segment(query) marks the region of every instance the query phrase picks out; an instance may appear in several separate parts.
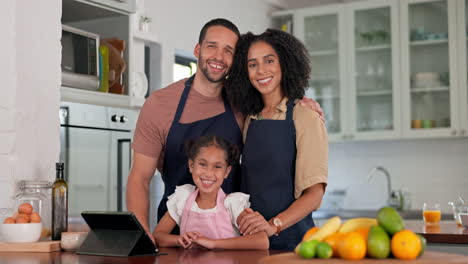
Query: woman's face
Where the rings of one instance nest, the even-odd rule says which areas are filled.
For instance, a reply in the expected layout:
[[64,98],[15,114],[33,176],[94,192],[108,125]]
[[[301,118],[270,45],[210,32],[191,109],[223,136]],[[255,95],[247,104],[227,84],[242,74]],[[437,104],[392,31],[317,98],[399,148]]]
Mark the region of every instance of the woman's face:
[[192,174],[192,177],[195,184],[199,189],[200,192],[205,193],[217,193],[222,184],[224,180],[228,175],[232,167],[227,165],[226,159],[226,155],[225,151],[220,148],[216,146],[212,145],[213,146],[204,147],[200,148],[199,152],[194,160],[189,160],[189,169]]
[[247,65],[248,69],[249,79],[252,84],[263,96],[268,95],[282,95],[281,85],[282,73],[278,55],[271,45],[263,41],[259,41],[251,45],[248,52]]

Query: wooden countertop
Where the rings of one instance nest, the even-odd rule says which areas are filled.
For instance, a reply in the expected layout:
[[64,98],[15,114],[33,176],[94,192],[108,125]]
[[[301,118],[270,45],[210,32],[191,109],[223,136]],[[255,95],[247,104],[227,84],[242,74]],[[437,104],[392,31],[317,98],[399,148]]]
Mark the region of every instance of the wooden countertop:
[[[0,252],[0,263],[5,264],[27,263],[34,264],[44,263],[67,264],[100,264],[104,263],[123,264],[131,263],[146,264],[166,264],[170,263],[199,264],[247,264],[266,263],[278,263],[282,264],[291,263],[309,263],[313,262],[318,263],[383,263],[408,263],[408,261],[393,259],[378,260],[374,259],[366,259],[359,261],[348,261],[340,259],[321,260],[319,259],[306,260],[298,258],[289,252],[281,251],[269,251],[241,250],[237,251],[231,250],[186,250],[175,248],[161,248],[160,251],[168,254],[167,255],[153,256],[147,256],[123,258],[85,255],[78,255],[73,252],[31,253],[7,252]],[[418,259],[415,263],[426,264],[468,263],[468,257],[460,255],[427,251],[422,257]],[[286,257],[290,261],[284,261],[284,257]],[[278,262],[275,260],[283,260]]]
[[468,244],[468,229],[463,228],[456,225],[454,221],[443,221],[437,226],[425,226],[421,220],[420,222],[412,222],[406,223],[406,228],[411,230],[424,236],[428,243],[438,243],[461,244]]

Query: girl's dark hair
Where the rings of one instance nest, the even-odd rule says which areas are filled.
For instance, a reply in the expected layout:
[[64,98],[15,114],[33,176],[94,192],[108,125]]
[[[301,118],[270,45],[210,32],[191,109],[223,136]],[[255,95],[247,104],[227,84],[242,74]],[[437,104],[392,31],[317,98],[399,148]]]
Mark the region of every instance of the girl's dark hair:
[[257,42],[262,41],[272,46],[275,51],[278,55],[282,74],[281,85],[283,91],[283,95],[291,99],[299,99],[303,97],[308,86],[308,81],[311,69],[309,55],[307,50],[301,41],[290,34],[276,29],[268,29],[263,33],[257,36],[250,32],[243,34],[237,44],[235,53],[231,69],[227,79],[224,84],[227,95],[234,107],[246,115],[259,113],[264,107],[263,101],[259,92],[254,88],[249,79],[247,60],[248,52],[251,45]]
[[204,147],[215,146],[225,151],[226,157],[226,163],[231,166],[237,162],[239,158],[239,150],[237,146],[229,143],[226,139],[215,135],[206,135],[198,138],[199,139],[191,140],[187,141],[185,145],[186,154],[190,160],[194,160],[198,154],[201,148]]

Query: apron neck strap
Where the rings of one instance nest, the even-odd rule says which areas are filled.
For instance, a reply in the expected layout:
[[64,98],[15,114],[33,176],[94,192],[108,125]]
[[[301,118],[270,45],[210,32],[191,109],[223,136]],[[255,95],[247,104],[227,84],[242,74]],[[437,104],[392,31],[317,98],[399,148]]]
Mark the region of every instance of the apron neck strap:
[[176,113],[174,120],[174,122],[179,122],[181,116],[183,112],[186,101],[195,76],[195,74],[194,73],[185,83],[185,87],[183,91],[177,108]]
[[293,109],[295,104],[294,101],[296,100],[289,98],[291,99],[288,99],[287,105],[286,120],[292,120],[293,113]]
[[[194,73],[185,83],[185,87],[183,91],[177,108],[176,113],[174,120],[174,122],[179,122],[180,119],[184,109],[187,98],[194,80],[195,75]],[[225,94],[223,90],[222,92],[222,96],[225,109],[225,112],[231,112],[231,108],[229,104]]]

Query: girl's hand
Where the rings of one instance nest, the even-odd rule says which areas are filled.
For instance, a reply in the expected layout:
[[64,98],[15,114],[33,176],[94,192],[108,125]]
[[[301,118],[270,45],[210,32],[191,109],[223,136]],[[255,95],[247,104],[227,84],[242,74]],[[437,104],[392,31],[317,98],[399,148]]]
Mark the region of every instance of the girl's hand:
[[214,249],[215,247],[216,240],[208,238],[201,236],[199,236],[194,242],[200,246],[209,249]]
[[185,248],[185,249],[194,247],[193,246],[193,241],[197,239],[201,234],[200,233],[195,231],[196,232],[188,232],[181,235],[177,241],[178,246]]
[[268,236],[272,236],[276,232],[276,228],[266,221],[264,217],[258,212],[254,211],[250,208],[246,208],[239,216],[237,220],[238,226],[239,224],[240,233],[244,235],[249,234],[254,234],[258,232],[262,231],[266,232]]

